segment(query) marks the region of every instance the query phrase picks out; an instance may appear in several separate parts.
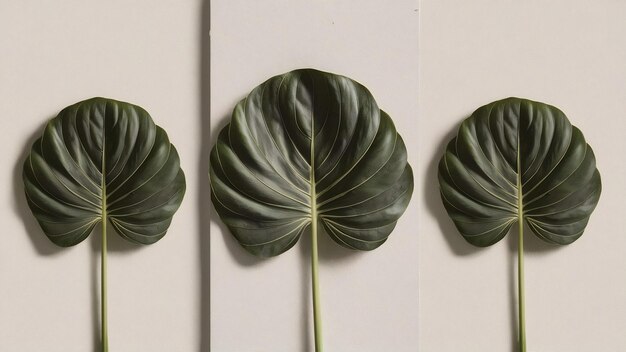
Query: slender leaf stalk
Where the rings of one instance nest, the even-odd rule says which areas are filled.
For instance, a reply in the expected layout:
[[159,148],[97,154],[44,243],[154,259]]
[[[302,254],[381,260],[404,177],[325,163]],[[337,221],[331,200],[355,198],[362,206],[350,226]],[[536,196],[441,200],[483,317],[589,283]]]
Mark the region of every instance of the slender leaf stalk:
[[316,352],[323,352],[322,333],[322,327],[319,292],[318,269],[318,255],[317,232],[317,219],[314,210],[311,228],[311,241],[312,248],[311,252],[312,274],[312,284],[314,323],[315,347]]
[[102,348],[102,352],[108,352],[108,336],[107,313],[107,246],[106,225],[107,221],[106,214],[106,209],[103,209],[102,232],[102,244],[101,267],[101,330]]
[[525,307],[524,284],[524,247],[523,224],[521,216],[519,222],[518,267],[518,301],[519,299],[518,308],[519,310],[518,315],[519,323],[518,321],[519,333],[519,352],[526,352],[525,322]]

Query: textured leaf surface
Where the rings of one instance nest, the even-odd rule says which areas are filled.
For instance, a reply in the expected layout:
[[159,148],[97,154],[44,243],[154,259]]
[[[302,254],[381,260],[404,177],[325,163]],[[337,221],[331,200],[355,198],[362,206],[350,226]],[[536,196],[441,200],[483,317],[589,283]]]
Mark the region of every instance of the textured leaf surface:
[[519,220],[517,200],[521,198],[522,216],[535,234],[545,241],[556,244],[570,244],[581,236],[599,199],[601,191],[600,175],[596,168],[594,154],[578,128],[574,127],[560,110],[547,104],[516,98],[510,98],[485,105],[477,110],[461,124],[457,136],[449,143],[446,151],[439,164],[439,178],[442,200],[457,228],[469,243],[479,246],[488,246],[497,242],[507,234],[511,226]]
[[106,189],[105,205],[107,210],[107,218],[121,236],[132,242],[143,244],[154,243],[165,235],[174,214],[181,202],[185,191],[185,177],[179,165],[179,158],[165,131],[155,124],[147,112],[135,105],[103,98],[93,98],[65,108],[47,124],[43,134],[34,144],[24,164],[23,177],[29,206],[47,236],[56,244],[62,246],[73,246],[88,237],[95,225],[102,221],[103,189]]
[[235,107],[230,123],[222,130],[211,153],[211,175],[212,200],[219,215],[242,246],[252,253],[262,256],[273,256],[289,250],[316,217],[336,243],[352,249],[370,250],[379,246],[385,241],[408,204],[413,188],[412,170],[407,163],[405,146],[388,115],[379,109],[373,97],[365,87],[348,78],[328,73],[308,69],[294,71],[272,78],[257,87]]

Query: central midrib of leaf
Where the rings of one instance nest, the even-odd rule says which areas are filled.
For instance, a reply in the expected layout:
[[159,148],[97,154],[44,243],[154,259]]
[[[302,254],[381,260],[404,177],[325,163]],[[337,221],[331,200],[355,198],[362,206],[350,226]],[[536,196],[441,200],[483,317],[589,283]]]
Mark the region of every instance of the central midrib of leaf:
[[311,222],[312,230],[316,229],[317,222],[318,218],[317,199],[316,185],[315,172],[315,136],[314,132],[315,122],[314,116],[312,113],[311,120],[311,132],[310,155],[310,205],[311,209],[310,210]]
[[[106,145],[105,116],[107,115],[103,114],[103,127],[102,136],[101,171],[101,190],[102,194],[101,197],[102,201],[101,208],[101,221],[106,222],[107,220],[107,202],[106,179]],[[106,104],[105,106],[105,112],[106,114]]]
[[[314,101],[311,105],[311,139],[309,160],[310,160],[309,164],[311,167],[311,171],[309,171],[310,192],[311,202],[311,236],[317,237],[317,192],[315,188],[316,181],[315,178],[315,111],[314,109],[315,105]],[[316,243],[318,239],[314,239]],[[317,246],[317,243],[314,244]],[[317,248],[314,249],[317,251]]]
[[521,222],[523,221],[523,194],[522,190],[523,186],[522,181],[521,155],[520,148],[521,150],[520,130],[521,118],[517,129],[517,140],[516,159],[517,157],[516,166],[517,170],[516,174],[517,178],[517,209],[518,221]]

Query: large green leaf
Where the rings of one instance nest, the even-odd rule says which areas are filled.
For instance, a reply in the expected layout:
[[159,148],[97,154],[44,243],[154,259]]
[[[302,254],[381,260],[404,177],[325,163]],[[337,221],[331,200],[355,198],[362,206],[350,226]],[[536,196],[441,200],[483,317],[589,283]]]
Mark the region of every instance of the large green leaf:
[[385,241],[408,204],[413,188],[412,168],[407,164],[405,146],[389,116],[379,108],[369,91],[357,82],[342,76],[304,68],[271,78],[257,87],[235,107],[230,123],[222,130],[211,153],[211,175],[212,200],[219,215],[240,244],[251,253],[262,256],[278,255],[293,246],[305,229],[319,221],[332,239],[341,245],[352,249],[370,250],[379,246]]
[[140,107],[128,103],[102,98],[93,98],[67,107],[48,123],[42,136],[33,145],[24,165],[23,177],[29,206],[45,233],[55,244],[66,247],[79,243],[89,235],[96,224],[104,220],[103,213],[121,236],[132,242],[143,244],[154,243],[164,236],[185,192],[185,177],[180,167],[178,154],[163,129],[155,125],[148,113]]
[[439,166],[439,179],[442,199],[457,228],[467,241],[476,246],[488,246],[497,242],[505,236],[513,224],[524,219],[535,234],[547,242],[558,244],[570,244],[581,236],[599,199],[601,191],[600,175],[596,168],[594,154],[579,129],[571,125],[566,116],[558,109],[550,105],[523,99],[509,98],[486,105],[477,110],[461,124],[457,136],[449,144]]

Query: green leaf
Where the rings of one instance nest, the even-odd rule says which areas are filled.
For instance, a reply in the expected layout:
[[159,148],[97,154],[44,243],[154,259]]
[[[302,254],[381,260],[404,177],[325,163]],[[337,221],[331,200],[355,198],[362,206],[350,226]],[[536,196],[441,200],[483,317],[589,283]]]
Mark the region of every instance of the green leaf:
[[67,107],[48,123],[43,134],[34,144],[24,164],[23,177],[29,206],[48,238],[57,245],[67,247],[83,241],[97,224],[103,221],[103,205],[106,217],[121,236],[134,243],[149,244],[156,242],[165,235],[174,214],[181,202],[185,191],[185,177],[179,165],[179,156],[164,130],[155,124],[147,112],[140,107],[128,103],[102,98],[93,98]]
[[222,130],[211,153],[210,170],[213,203],[218,213],[238,242],[248,251],[258,256],[274,256],[286,251],[296,243],[301,235],[313,222],[322,224],[327,234],[337,243],[350,249],[371,250],[381,245],[387,238],[407,206],[413,190],[413,175],[406,159],[406,148],[390,117],[378,107],[370,92],[360,84],[346,77],[310,69],[302,69],[271,78],[257,87],[235,107],[230,123]]
[[449,144],[439,164],[439,178],[442,200],[457,228],[466,240],[475,246],[488,246],[497,242],[505,236],[513,224],[524,219],[536,236],[550,243],[565,245],[573,242],[581,236],[599,199],[601,191],[600,174],[596,168],[594,154],[580,130],[571,124],[562,111],[550,105],[518,98],[509,98],[486,105],[477,110],[461,124],[457,136]]

